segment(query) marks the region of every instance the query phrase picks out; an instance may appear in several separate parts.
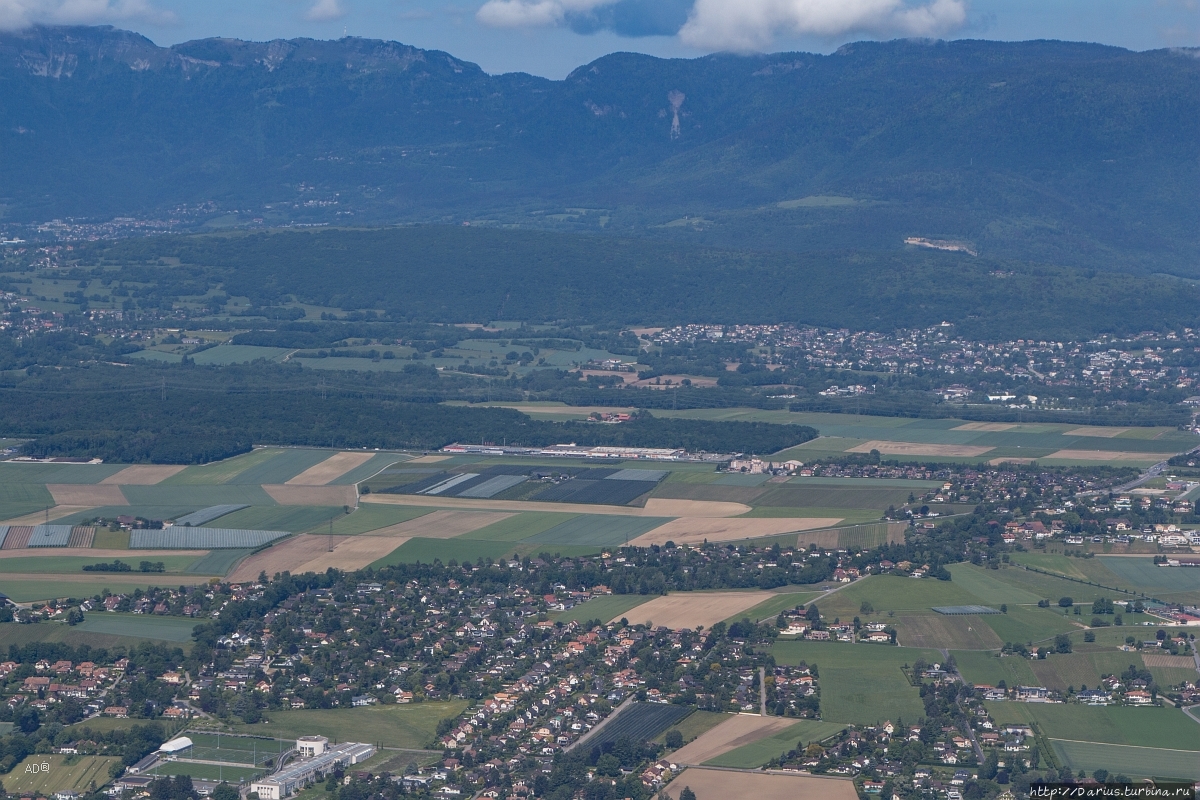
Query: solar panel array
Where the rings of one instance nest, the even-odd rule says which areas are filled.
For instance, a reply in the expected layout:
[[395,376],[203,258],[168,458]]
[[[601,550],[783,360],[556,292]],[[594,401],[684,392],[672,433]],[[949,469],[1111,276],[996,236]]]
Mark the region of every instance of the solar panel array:
[[34,528],[27,545],[31,548],[40,547],[66,547],[70,540],[73,526],[67,525],[39,525]]
[[180,517],[175,520],[175,525],[196,527],[236,511],[249,507],[245,504],[228,504],[224,505],[217,505],[202,509]]
[[255,548],[291,534],[284,531],[275,531],[211,528],[190,528],[175,526],[164,530],[136,530],[131,533],[130,549],[206,549]]

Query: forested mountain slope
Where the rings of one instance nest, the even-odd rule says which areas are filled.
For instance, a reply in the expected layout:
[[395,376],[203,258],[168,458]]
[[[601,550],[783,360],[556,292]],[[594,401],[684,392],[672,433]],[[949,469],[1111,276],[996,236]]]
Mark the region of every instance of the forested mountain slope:
[[271,222],[483,222],[655,235],[744,250],[899,249],[907,236],[956,239],[991,257],[1095,268],[1200,276],[1200,61],[1195,51],[1132,52],[1110,47],[1058,42],[857,43],[828,56],[796,53],[666,60],[631,54],[609,55],[556,82],[520,74],[492,76],[445,53],[371,40],[245,42],[207,39],[162,49],[135,33],[99,28],[36,28],[0,36],[0,199],[9,220],[160,213],[185,203]]

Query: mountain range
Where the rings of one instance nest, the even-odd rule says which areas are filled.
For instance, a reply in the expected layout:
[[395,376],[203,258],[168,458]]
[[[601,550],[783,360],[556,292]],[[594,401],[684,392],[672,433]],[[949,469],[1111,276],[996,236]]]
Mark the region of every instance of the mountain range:
[[831,54],[714,55],[686,61],[617,52],[579,68],[560,82],[523,74],[492,75],[446,53],[362,38],[252,42],[212,38],[164,48],[137,34],[108,27],[37,27],[0,36],[0,222],[171,214],[190,207],[211,225],[311,223],[468,223],[657,237],[720,248],[787,251],[902,250],[912,237],[952,243],[964,254],[1111,271],[1200,275],[1200,50],[1142,51],[1068,42],[904,41],[848,44]]

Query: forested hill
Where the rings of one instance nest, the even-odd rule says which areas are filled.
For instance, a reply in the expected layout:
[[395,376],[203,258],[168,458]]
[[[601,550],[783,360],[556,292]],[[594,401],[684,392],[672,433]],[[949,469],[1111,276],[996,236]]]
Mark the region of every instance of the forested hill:
[[36,28],[0,36],[0,198],[8,220],[164,212],[181,204],[207,204],[214,216],[235,208],[266,222],[486,221],[670,237],[725,247],[798,250],[898,250],[906,236],[956,240],[986,256],[1087,268],[1200,275],[1200,91],[1196,51],[1145,52],[1062,42],[857,43],[828,56],[796,53],[672,60],[617,53],[580,68],[562,82],[516,74],[493,76],[447,54],[372,40],[246,42],[208,39],[161,49],[141,36],[108,28]]

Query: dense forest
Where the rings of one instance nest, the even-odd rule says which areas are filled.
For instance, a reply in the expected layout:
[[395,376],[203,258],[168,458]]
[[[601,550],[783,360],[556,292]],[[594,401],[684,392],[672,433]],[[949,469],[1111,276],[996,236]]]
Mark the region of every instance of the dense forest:
[[813,439],[818,433],[807,426],[669,419],[640,415],[624,425],[538,421],[511,409],[441,405],[429,402],[404,402],[391,393],[365,387],[352,391],[300,384],[294,386],[240,385],[221,379],[226,373],[208,370],[187,388],[144,385],[102,388],[39,383],[0,391],[0,427],[8,436],[31,437],[22,452],[37,456],[87,456],[128,463],[203,463],[248,451],[255,444],[343,447],[436,449],[453,442],[541,446],[565,442],[589,445],[686,448],[691,451],[772,453]]
[[[442,226],[365,230],[336,230],[132,239],[89,246],[79,251],[80,276],[90,266],[121,265],[120,270],[99,272],[108,281],[141,281],[152,287],[138,290],[155,304],[221,287],[225,294],[248,297],[255,308],[275,308],[292,299],[349,311],[374,311],[395,322],[484,322],[497,319],[600,325],[703,323],[788,323],[885,331],[954,322],[958,334],[988,341],[1020,338],[1085,339],[1101,334],[1200,326],[1200,288],[1165,277],[1136,277],[1064,267],[1032,267],[962,254],[917,250],[879,253],[844,252],[794,254],[722,250],[653,240]],[[293,338],[287,346],[312,346],[317,343]],[[166,267],[165,258],[180,259],[182,267]]]

